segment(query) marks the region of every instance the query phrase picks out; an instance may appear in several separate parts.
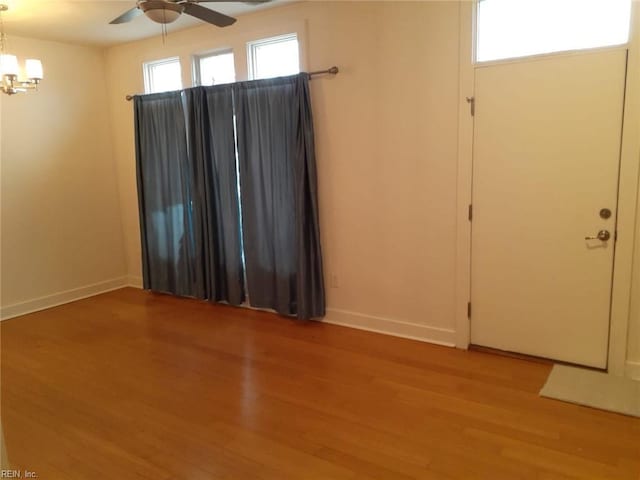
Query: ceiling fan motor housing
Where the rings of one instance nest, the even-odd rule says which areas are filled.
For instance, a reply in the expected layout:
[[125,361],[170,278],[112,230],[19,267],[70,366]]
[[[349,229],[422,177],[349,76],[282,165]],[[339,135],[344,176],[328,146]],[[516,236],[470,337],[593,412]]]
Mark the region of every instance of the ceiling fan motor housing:
[[171,23],[178,19],[184,10],[184,6],[185,5],[163,0],[138,0],[138,6],[145,14],[148,18],[157,23],[166,24]]

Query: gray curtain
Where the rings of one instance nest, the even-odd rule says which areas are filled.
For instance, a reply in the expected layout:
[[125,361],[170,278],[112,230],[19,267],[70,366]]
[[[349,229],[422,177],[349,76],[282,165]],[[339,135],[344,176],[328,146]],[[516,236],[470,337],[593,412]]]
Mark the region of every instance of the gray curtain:
[[282,314],[294,315],[302,319],[321,317],[325,315],[325,301],[318,215],[314,137],[308,80],[308,73],[293,76],[234,84],[238,150],[241,190],[243,231],[247,286],[251,305],[262,308],[271,308]]
[[202,240],[198,252],[204,267],[204,288],[206,298],[213,301],[225,301],[234,305],[240,305],[245,299],[244,286],[238,184],[236,164],[232,89],[230,85],[194,88],[185,91],[188,120],[188,133],[190,157],[194,170],[194,213],[197,236]]
[[137,174],[142,250],[142,260],[144,288],[183,296],[202,297],[204,293],[202,286],[202,273],[198,257],[192,212],[192,197],[193,187],[187,151],[186,132],[181,91],[135,97],[135,115]]
[[236,166],[232,88],[223,86],[191,89],[180,92],[173,92],[135,97],[136,152],[143,267],[144,289],[216,301],[226,301],[237,306],[244,301],[244,283],[241,250],[241,238]]

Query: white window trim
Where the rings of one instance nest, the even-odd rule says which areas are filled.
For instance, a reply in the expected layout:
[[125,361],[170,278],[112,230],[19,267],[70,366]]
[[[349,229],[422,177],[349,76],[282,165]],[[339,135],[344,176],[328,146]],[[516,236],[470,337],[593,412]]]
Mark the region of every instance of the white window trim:
[[[151,91],[152,76],[151,73],[153,67],[166,64],[170,64],[177,63],[181,71],[180,57],[176,56],[158,60],[150,61],[143,63],[144,89],[146,94],[155,93]],[[182,74],[181,76],[181,84],[182,82]]]
[[301,72],[302,70],[302,63],[300,57],[300,39],[297,32],[290,33],[264,38],[247,42],[247,49],[246,49],[248,69],[248,80],[255,80],[256,64],[255,65],[256,59],[255,51],[256,47],[266,45],[272,44],[294,39],[298,42],[298,62]]
[[[202,53],[194,54],[192,56],[192,86],[201,86],[200,60],[206,58],[231,53],[234,57],[234,66],[235,64],[235,53],[233,48],[227,47],[229,48],[222,48]],[[237,80],[237,72],[236,74],[236,82]]]
[[609,46],[588,48],[575,50],[566,50],[562,51],[538,54],[494,60],[480,61],[475,60],[475,53],[472,63],[474,67],[478,68],[503,64],[507,64],[525,62],[529,62],[554,57],[573,56],[585,54],[585,55],[603,51],[628,50],[631,43],[628,42],[624,44]]

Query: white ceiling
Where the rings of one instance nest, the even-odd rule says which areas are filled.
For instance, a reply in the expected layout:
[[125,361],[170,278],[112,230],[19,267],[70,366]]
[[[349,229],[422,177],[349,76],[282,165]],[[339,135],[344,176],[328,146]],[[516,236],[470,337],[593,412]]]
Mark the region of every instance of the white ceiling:
[[[8,5],[9,9],[1,15],[7,35],[19,35],[48,40],[104,46],[127,42],[161,34],[161,25],[153,22],[144,16],[139,16],[129,23],[114,25],[107,23],[135,5],[135,0],[0,0],[0,3]],[[280,5],[287,0],[274,0],[267,3],[251,5],[241,2],[202,3],[204,7],[213,9],[231,16]],[[204,24],[199,20],[183,14],[177,21],[167,26],[169,32]]]

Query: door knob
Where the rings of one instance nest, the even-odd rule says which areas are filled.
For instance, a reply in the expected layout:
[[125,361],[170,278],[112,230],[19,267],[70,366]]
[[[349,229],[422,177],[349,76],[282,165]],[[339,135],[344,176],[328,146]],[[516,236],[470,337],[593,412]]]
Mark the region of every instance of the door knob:
[[598,236],[589,236],[585,237],[585,240],[595,240],[608,241],[611,237],[611,233],[607,230],[600,230],[597,235]]

